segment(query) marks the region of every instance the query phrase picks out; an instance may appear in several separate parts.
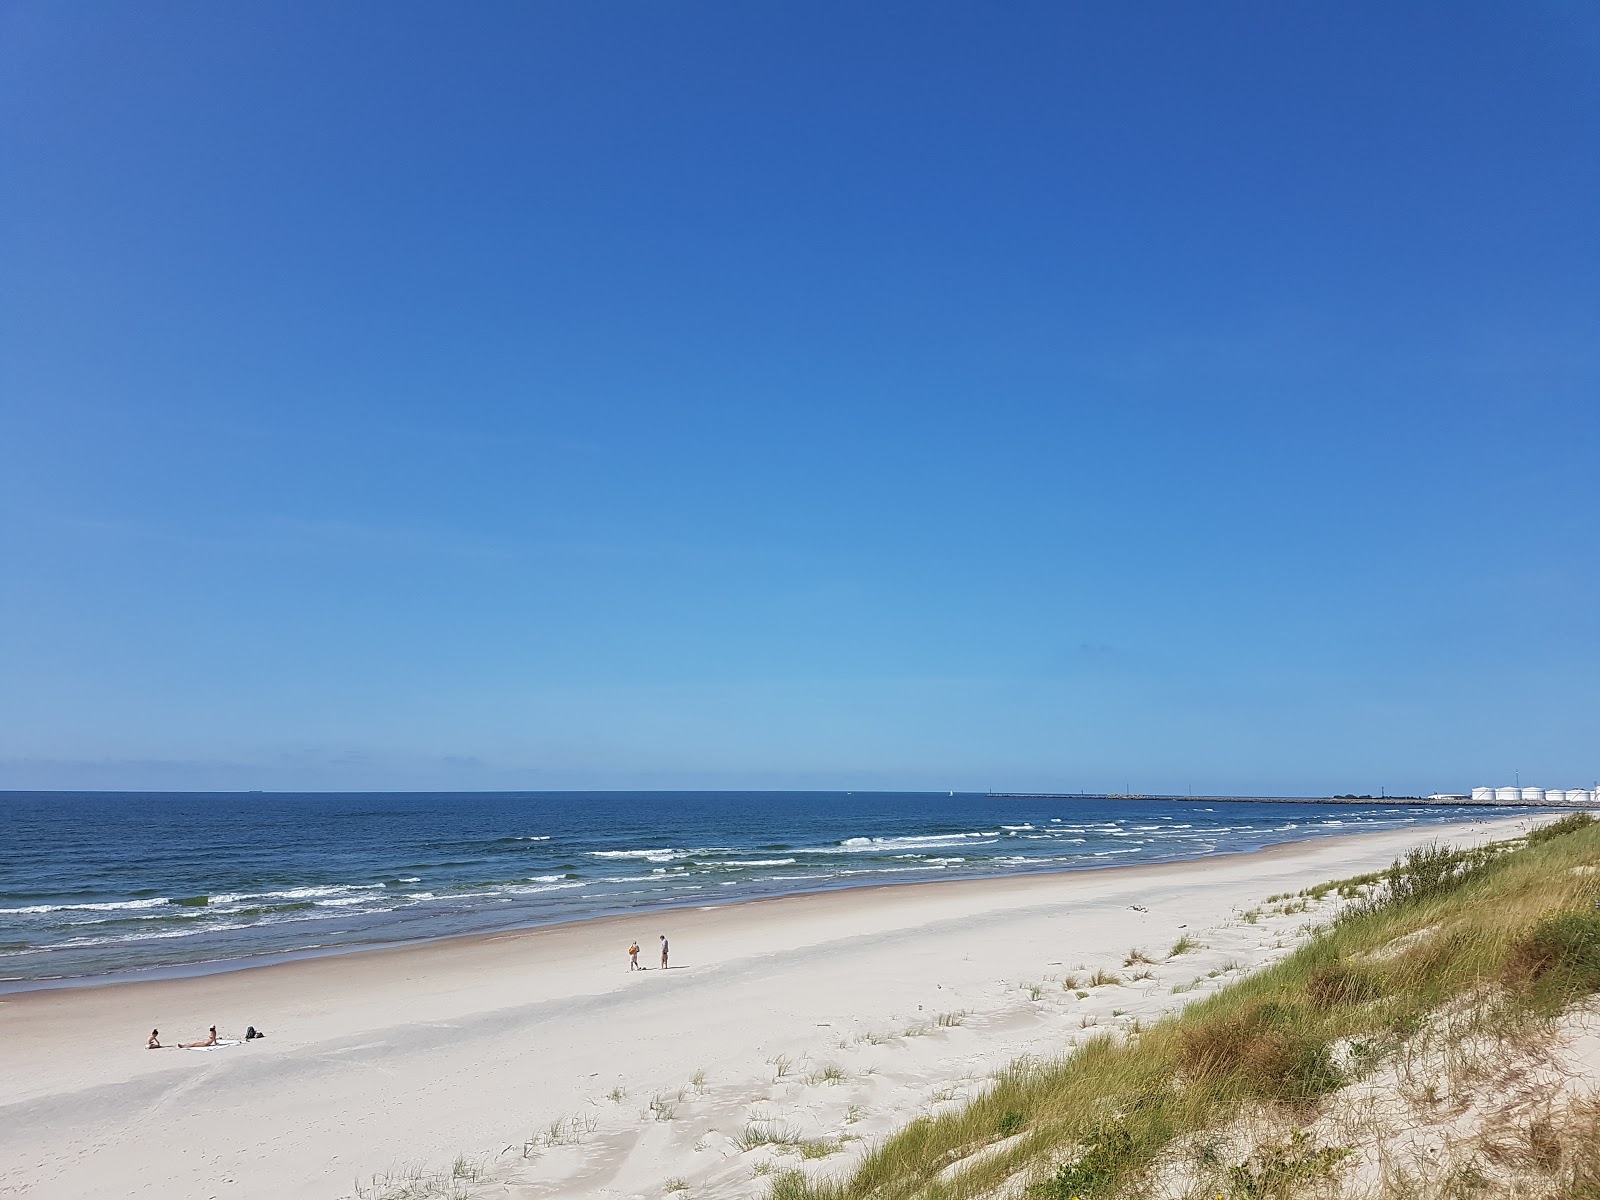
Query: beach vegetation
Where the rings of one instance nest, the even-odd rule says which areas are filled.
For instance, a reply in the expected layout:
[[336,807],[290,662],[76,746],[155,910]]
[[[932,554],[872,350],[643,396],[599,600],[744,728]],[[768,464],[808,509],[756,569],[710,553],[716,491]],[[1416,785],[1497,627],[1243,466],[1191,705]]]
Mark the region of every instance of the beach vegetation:
[[1088,982],[1088,987],[1113,986],[1121,985],[1123,981],[1119,975],[1097,967],[1089,977]]
[[1080,988],[1080,982],[1077,975],[1069,974],[1062,978],[1061,983],[1062,989],[1068,991],[1074,991]]
[[553,1119],[545,1129],[532,1134],[521,1147],[523,1157],[531,1157],[540,1150],[560,1146],[581,1144],[585,1137],[598,1129],[599,1118],[590,1114],[578,1113]]
[[[1327,886],[1345,902],[1294,951],[1262,970],[1239,977],[1133,1036],[1093,1035],[1063,1061],[1018,1063],[965,1103],[923,1116],[876,1146],[845,1175],[781,1178],[771,1189],[772,1200],[968,1200],[1005,1193],[1035,1200],[1122,1200],[1167,1193],[1174,1177],[1185,1181],[1181,1194],[1260,1200],[1341,1194],[1342,1181],[1379,1177],[1383,1197],[1600,1196],[1600,1100],[1508,1109],[1436,1155],[1392,1169],[1376,1158],[1388,1138],[1437,1120],[1478,1086],[1492,1096],[1512,1063],[1537,1060],[1575,1006],[1600,994],[1600,841],[1600,822],[1562,820],[1534,837],[1479,848],[1422,847],[1380,872]],[[1394,1097],[1393,1131],[1370,1113],[1339,1123],[1358,1081]]]
[[1130,950],[1124,959],[1123,966],[1128,967],[1143,964],[1154,965],[1156,961],[1140,949],[1136,947]]
[[1534,829],[1527,834],[1525,840],[1527,845],[1538,845],[1550,840],[1588,829],[1597,823],[1597,819],[1590,811],[1576,812]]
[[996,1133],[1002,1138],[1009,1138],[1019,1133],[1025,1128],[1027,1121],[1026,1115],[1017,1109],[1010,1109],[1002,1113],[996,1124]]
[[741,1136],[734,1140],[744,1152],[766,1146],[786,1147],[797,1146],[804,1140],[798,1131],[779,1121],[770,1119],[747,1121]]
[[675,1177],[664,1180],[663,1187],[663,1191],[669,1194],[689,1190],[690,1186],[687,1181]]
[[1168,958],[1176,957],[1194,950],[1198,948],[1196,941],[1185,933],[1178,938],[1168,952]]
[[942,1028],[960,1027],[963,1023],[968,1014],[966,1010],[957,1010],[939,1014],[935,1023]]
[[385,1172],[374,1174],[366,1182],[356,1181],[353,1190],[355,1200],[470,1200],[471,1186],[484,1178],[485,1162],[460,1155],[447,1170],[432,1170],[412,1165],[396,1166]]

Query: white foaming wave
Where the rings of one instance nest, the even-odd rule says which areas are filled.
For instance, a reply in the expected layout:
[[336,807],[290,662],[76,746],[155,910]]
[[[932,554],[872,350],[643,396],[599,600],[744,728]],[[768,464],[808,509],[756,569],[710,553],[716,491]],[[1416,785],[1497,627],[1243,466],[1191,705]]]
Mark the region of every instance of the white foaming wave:
[[732,860],[711,864],[718,867],[761,867],[793,865],[797,860],[793,858],[783,858],[781,859],[751,860]]
[[173,902],[167,896],[127,901],[50,905],[37,905],[0,909],[0,915],[33,915],[57,912],[102,912],[147,909],[169,905]]
[[589,856],[604,859],[637,859],[659,863],[669,862],[674,860],[728,852],[718,848],[678,849],[673,848],[651,848],[608,851],[588,851]]
[[1036,827],[1031,824],[1013,825],[1002,825],[1000,828],[1007,831],[1028,831],[1032,830]]
[[853,837],[842,840],[837,847],[825,848],[808,852],[815,853],[856,853],[880,851],[888,849],[908,849],[918,847],[937,847],[982,844],[999,839],[1000,830],[985,832],[968,832],[949,834],[885,837]]
[[307,886],[261,893],[224,893],[210,897],[210,906],[237,904],[256,901],[275,900],[321,900],[331,897],[346,896],[356,892],[382,890],[383,884],[363,884],[359,885],[333,885]]
[[196,928],[176,930],[95,937],[74,938],[57,944],[56,948],[77,948],[93,946],[189,937],[249,927],[248,923],[225,923]]
[[514,895],[525,895],[577,888],[582,888],[587,885],[582,881],[567,881],[559,883],[551,883],[538,886],[515,886],[507,889],[508,893]]
[[539,842],[551,840],[552,835],[539,835],[535,836],[514,836],[509,840],[518,841],[528,841]]

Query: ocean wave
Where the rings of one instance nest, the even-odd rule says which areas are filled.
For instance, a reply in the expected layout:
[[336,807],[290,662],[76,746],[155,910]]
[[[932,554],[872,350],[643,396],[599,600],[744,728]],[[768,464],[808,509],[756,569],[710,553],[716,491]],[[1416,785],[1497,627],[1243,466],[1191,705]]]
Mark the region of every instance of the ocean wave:
[[319,901],[329,897],[346,896],[356,892],[381,890],[385,885],[380,884],[312,885],[282,890],[256,893],[224,893],[209,897],[211,906],[226,905],[267,900],[308,900]]
[[708,848],[690,849],[662,848],[588,851],[590,857],[605,859],[635,859],[660,863],[670,862],[674,860],[734,852],[727,848]]
[[[977,844],[998,839],[1001,833],[997,830],[988,832],[967,832],[948,834],[878,837],[855,837],[843,839],[835,849],[847,853],[860,853],[894,849],[927,848]],[[822,850],[807,853],[829,852]]]
[[99,912],[147,909],[177,903],[168,897],[155,897],[143,899],[124,901],[89,903],[70,903],[54,905],[44,904],[0,909],[0,915],[36,915],[57,912]]
[[515,886],[506,890],[510,895],[524,895],[587,887],[586,883],[578,881],[545,884],[540,886]]
[[246,923],[232,924],[215,924],[189,929],[135,933],[112,936],[72,938],[55,944],[51,949],[63,949],[191,937],[204,934],[221,932],[249,927]]
[[747,860],[729,860],[711,864],[718,867],[762,867],[794,865],[797,860],[793,858],[784,858],[782,859]]

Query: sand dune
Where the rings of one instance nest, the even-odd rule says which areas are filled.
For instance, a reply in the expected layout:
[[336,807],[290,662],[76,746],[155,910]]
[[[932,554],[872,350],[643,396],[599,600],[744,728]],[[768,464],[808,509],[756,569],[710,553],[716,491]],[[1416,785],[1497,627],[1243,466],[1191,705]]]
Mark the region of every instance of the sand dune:
[[[681,1181],[697,1196],[758,1196],[763,1175],[778,1170],[840,1171],[875,1137],[968,1095],[1018,1056],[1054,1057],[1094,1031],[1150,1019],[1286,952],[1312,913],[1243,915],[1272,894],[1383,866],[1414,843],[1442,837],[1462,843],[1512,835],[1524,820],[1300,842],[1262,852],[1163,866],[853,890],[397,947],[211,976],[0,996],[0,1190],[30,1197],[339,1197],[438,1172],[481,1176],[472,1194],[537,1197],[660,1197]],[[142,1048],[152,1026],[173,1042],[201,1036],[213,1021],[227,1038],[261,1026],[269,1039],[204,1054]],[[673,938],[673,969],[628,973],[623,950],[636,937],[653,966],[657,933]],[[1169,959],[1168,949],[1186,934],[1199,948]],[[1088,985],[1095,970],[1118,974],[1122,982]],[[1133,946],[1157,961],[1123,966]]]

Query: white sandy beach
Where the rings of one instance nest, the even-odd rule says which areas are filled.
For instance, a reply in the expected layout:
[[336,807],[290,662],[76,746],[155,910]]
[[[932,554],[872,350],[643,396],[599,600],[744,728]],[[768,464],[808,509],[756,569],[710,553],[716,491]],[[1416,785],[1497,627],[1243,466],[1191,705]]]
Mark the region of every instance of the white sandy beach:
[[[459,1156],[486,1176],[473,1195],[532,1197],[660,1197],[674,1180],[707,1197],[759,1196],[769,1170],[842,1171],[874,1138],[967,1095],[1018,1056],[1057,1057],[1094,1030],[1160,1015],[1286,952],[1315,912],[1242,919],[1270,895],[1381,867],[1421,841],[1474,842],[1516,834],[1533,818],[1315,840],[1254,853],[1160,866],[862,889],[450,940],[183,979],[0,996],[0,1192],[36,1198],[344,1197],[411,1170],[448,1172]],[[252,1023],[270,1033],[267,1041],[204,1052],[143,1049],[152,1026],[170,1043],[201,1037],[210,1023],[235,1039]],[[839,1146],[812,1160],[783,1145],[747,1148],[740,1140],[750,1128]],[[1094,969],[1154,977],[1088,988]],[[654,969],[659,932],[673,939],[672,970]],[[649,972],[627,972],[624,948],[636,937]],[[1201,947],[1167,961],[1167,950],[1184,934]],[[1155,966],[1122,966],[1132,946],[1148,952]]]

